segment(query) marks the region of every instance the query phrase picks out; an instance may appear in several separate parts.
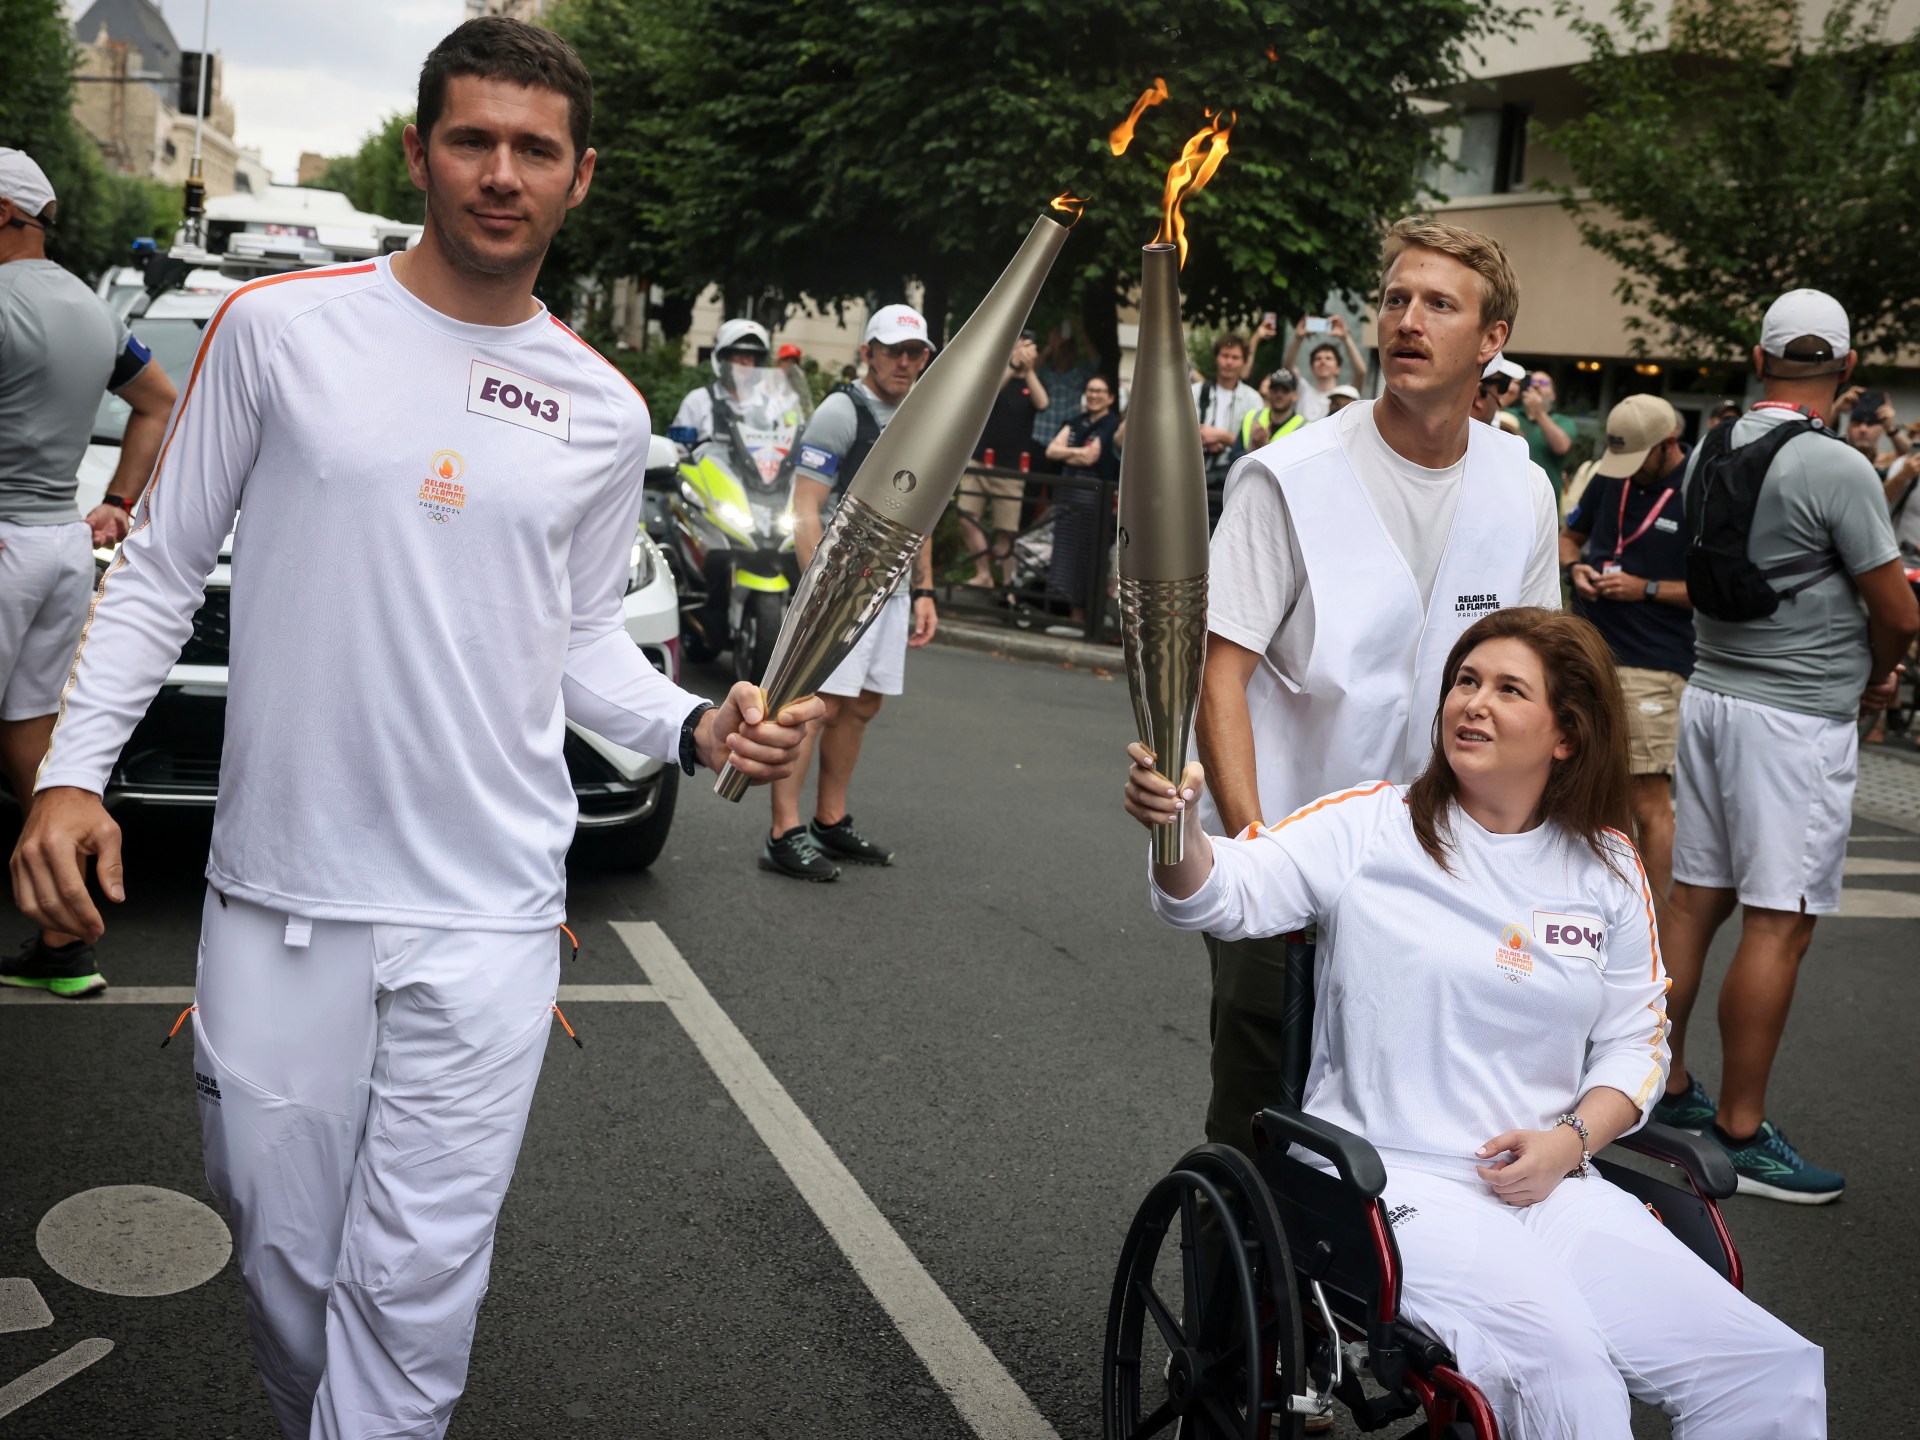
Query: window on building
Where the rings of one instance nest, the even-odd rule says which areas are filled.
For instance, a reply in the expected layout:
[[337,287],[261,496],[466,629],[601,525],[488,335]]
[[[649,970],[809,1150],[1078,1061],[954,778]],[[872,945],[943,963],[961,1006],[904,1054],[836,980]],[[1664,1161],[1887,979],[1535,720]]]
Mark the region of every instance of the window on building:
[[163,152],[165,160],[170,163],[177,159],[177,146],[173,140],[169,139],[163,143]]
[[251,177],[245,171],[236,171],[234,178],[236,193],[252,194]]
[[1423,178],[1428,185],[1451,199],[1509,193],[1523,189],[1526,130],[1529,113],[1527,106],[1508,104],[1495,107],[1466,110],[1441,132],[1445,158],[1429,168]]

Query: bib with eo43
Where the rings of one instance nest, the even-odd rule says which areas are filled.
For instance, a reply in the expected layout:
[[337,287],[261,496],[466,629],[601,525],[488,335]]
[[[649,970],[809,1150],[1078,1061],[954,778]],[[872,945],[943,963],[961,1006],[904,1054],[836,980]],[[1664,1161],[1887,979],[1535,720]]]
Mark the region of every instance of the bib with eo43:
[[[1771,616],[1779,605],[1843,568],[1832,551],[1795,558],[1763,569],[1750,560],[1748,549],[1756,508],[1771,465],[1782,447],[1800,435],[1813,433],[1844,443],[1818,420],[1804,415],[1771,427],[1764,437],[1736,448],[1732,443],[1733,422],[1713,428],[1702,441],[1686,496],[1686,516],[1693,537],[1686,558],[1687,595],[1694,609],[1723,622],[1748,622]],[[1789,581],[1785,588],[1775,589],[1774,581]]]

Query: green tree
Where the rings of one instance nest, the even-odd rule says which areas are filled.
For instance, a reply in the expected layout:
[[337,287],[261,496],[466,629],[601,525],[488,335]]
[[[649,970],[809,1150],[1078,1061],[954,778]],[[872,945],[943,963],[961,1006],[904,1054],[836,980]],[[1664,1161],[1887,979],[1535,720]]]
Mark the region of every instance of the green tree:
[[[1133,290],[1140,246],[1154,236],[1166,167],[1210,107],[1236,111],[1231,154],[1211,189],[1188,205],[1192,250],[1183,283],[1195,320],[1240,321],[1264,308],[1299,311],[1372,282],[1380,220],[1415,206],[1422,164],[1438,153],[1433,127],[1411,98],[1460,81],[1467,45],[1507,23],[1498,9],[1459,0],[1356,0],[1336,8],[1225,0],[1186,14],[1159,0],[1012,0],[996,7],[942,0],[901,7],[883,0],[570,0],[553,19],[597,75],[621,76],[603,95],[595,125],[619,139],[597,173],[591,223],[632,241],[624,262],[682,294],[718,282],[733,310],[754,302],[768,319],[801,294],[823,302],[898,298],[909,279],[921,281],[936,330],[983,294],[1047,200],[1064,189],[1093,198],[1039,308],[1041,320],[1079,315],[1110,356],[1115,350],[1116,308]],[[1127,156],[1112,158],[1105,137],[1153,75],[1165,75],[1173,97],[1145,118]]]
[[367,135],[353,155],[334,159],[314,183],[315,187],[345,192],[357,209],[398,221],[417,224],[424,221],[424,194],[411,183],[401,135],[414,118],[411,112],[392,113]]
[[1741,357],[1754,344],[1765,307],[1783,291],[1806,285],[1832,293],[1850,313],[1856,347],[1885,354],[1920,343],[1920,262],[1913,208],[1920,191],[1920,145],[1913,123],[1920,110],[1920,50],[1912,37],[1888,39],[1889,0],[1835,0],[1816,30],[1809,30],[1796,0],[1698,0],[1657,10],[1645,0],[1620,0],[1600,19],[1564,15],[1593,57],[1575,72],[1592,97],[1587,113],[1541,137],[1569,160],[1575,186],[1556,187],[1589,246],[1615,261],[1625,273],[1617,291],[1626,305],[1645,313],[1628,318],[1636,349]]
[[120,176],[107,171],[92,140],[71,118],[77,53],[59,0],[8,0],[0,6],[0,144],[25,151],[45,170],[57,194],[57,226],[48,236],[48,255],[91,281],[109,265],[125,262],[133,238],[149,234],[168,244],[179,221],[180,203],[177,193],[149,179]]

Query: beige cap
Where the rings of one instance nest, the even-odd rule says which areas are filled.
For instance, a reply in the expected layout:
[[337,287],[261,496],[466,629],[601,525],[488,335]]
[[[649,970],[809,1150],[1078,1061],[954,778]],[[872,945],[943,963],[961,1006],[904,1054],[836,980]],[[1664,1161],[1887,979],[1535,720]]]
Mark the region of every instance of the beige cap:
[[1614,406],[1607,416],[1604,454],[1597,462],[1593,473],[1599,476],[1628,477],[1637,471],[1653,449],[1678,431],[1680,422],[1674,407],[1665,399],[1653,394],[1635,394],[1627,397]]

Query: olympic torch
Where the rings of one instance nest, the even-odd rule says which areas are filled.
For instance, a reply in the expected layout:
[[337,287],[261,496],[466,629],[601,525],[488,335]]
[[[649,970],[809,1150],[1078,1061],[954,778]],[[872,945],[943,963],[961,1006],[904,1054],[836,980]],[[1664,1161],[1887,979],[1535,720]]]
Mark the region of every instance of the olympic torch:
[[[1119,600],[1124,657],[1140,742],[1152,755],[1158,772],[1177,786],[1187,763],[1204,666],[1209,533],[1203,449],[1191,390],[1179,295],[1179,271],[1187,249],[1179,201],[1205,184],[1225,156],[1230,122],[1211,117],[1209,125],[1190,140],[1168,175],[1161,229],[1154,243],[1144,247],[1139,330],[1121,471],[1118,538]],[[1153,857],[1161,865],[1178,865],[1183,857],[1183,825],[1176,823],[1153,829]]]
[[[880,614],[952,497],[1003,381],[1009,354],[1070,228],[1042,215],[996,284],[908,395],[859,468],[797,586],[760,685],[770,716],[815,691],[846,657]],[[721,797],[738,802],[748,788],[748,778],[728,763],[714,785]],[[1063,196],[1055,208],[1072,211],[1079,202]]]

